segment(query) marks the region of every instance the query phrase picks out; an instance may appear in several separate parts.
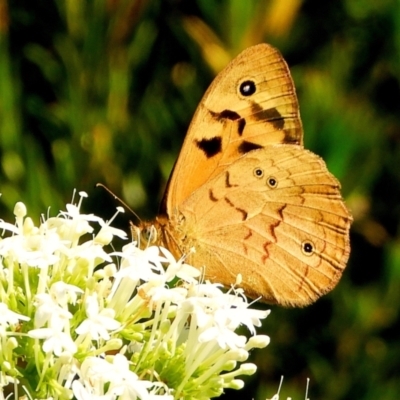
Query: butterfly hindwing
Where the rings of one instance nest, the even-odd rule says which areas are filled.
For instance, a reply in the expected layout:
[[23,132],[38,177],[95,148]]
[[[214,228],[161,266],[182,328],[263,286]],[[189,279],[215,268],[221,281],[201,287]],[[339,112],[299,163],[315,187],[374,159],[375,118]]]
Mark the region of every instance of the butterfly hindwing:
[[252,151],[233,163],[224,171],[201,187],[178,208],[178,213],[183,216],[183,223],[178,226],[178,231],[191,234],[180,238],[185,253],[193,246],[197,250],[188,260],[196,266],[204,266],[206,276],[228,286],[234,283],[237,275],[241,274],[243,278],[242,286],[251,297],[262,296],[265,301],[287,305],[307,305],[335,286],[346,264],[349,253],[349,228],[351,219],[341,197],[339,183],[328,171],[322,159],[299,146],[279,145]]

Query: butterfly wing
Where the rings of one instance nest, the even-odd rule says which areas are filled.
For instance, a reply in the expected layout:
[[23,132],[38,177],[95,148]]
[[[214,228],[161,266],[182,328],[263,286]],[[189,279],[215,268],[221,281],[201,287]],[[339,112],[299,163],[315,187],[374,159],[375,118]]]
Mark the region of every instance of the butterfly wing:
[[188,254],[192,245],[197,251],[189,257],[189,262],[198,267],[205,267],[205,277],[228,286],[235,283],[237,275],[241,273],[243,280],[241,286],[250,297],[255,298],[261,296],[264,301],[289,306],[304,306],[314,301],[336,285],[346,264],[349,254],[349,227],[352,219],[341,197],[339,183],[328,171],[322,159],[314,154],[298,146],[288,145],[278,145],[256,150],[246,154],[230,165],[219,175],[202,186],[179,207],[170,227],[182,253]]
[[170,178],[161,207],[161,214],[170,214],[174,207],[189,197],[193,191],[218,174],[228,165],[251,150],[262,148],[270,144],[287,143],[303,145],[303,133],[294,85],[287,65],[278,50],[267,44],[261,44],[246,49],[227,66],[214,80],[201,101],[191,123],[180,154]]

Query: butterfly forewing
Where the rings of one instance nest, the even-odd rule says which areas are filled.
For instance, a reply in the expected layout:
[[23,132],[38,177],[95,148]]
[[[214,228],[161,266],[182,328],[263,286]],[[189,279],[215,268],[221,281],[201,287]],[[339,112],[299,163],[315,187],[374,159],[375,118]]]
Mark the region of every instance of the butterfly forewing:
[[270,45],[261,44],[249,48],[236,57],[215,79],[201,101],[191,123],[180,154],[173,171],[162,203],[161,212],[168,214],[192,194],[195,190],[225,169],[230,164],[247,152],[272,144],[287,143],[303,145],[303,134],[295,88],[286,63],[279,52]]

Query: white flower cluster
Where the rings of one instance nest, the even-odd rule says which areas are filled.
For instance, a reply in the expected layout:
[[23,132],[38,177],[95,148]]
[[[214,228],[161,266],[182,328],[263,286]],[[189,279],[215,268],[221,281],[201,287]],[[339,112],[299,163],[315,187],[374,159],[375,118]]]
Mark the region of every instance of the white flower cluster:
[[[248,357],[250,349],[264,347],[270,342],[267,336],[255,335],[255,328],[270,312],[251,309],[240,291],[222,292],[218,284],[198,283],[199,271],[180,260],[176,261],[167,249],[152,246],[141,251],[133,241],[123,247],[122,251],[106,253],[104,247],[110,244],[114,236],[127,239],[126,232],[113,228],[97,216],[80,214],[81,203],[86,194],[81,192],[78,205],[67,204],[67,211],[54,218],[43,219],[38,228],[28,216],[25,205],[19,202],[15,207],[16,225],[0,221],[0,229],[11,234],[0,240],[0,399],[26,396],[30,399],[105,399],[207,399],[219,396],[225,388],[242,388],[243,382],[236,376],[255,373],[256,365],[243,363]],[[248,340],[234,331],[244,324],[253,336]],[[96,236],[90,223],[99,223],[100,229]]]

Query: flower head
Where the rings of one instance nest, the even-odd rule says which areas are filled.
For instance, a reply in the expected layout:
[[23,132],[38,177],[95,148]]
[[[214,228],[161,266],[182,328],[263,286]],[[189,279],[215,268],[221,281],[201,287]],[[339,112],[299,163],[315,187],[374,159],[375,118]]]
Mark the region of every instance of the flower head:
[[[11,385],[19,391],[15,398],[25,393],[32,398],[70,399],[73,395],[77,399],[99,400],[200,398],[205,399],[218,396],[227,388],[240,388],[244,383],[237,376],[254,373],[255,366],[244,362],[252,348],[267,346],[269,337],[255,335],[255,330],[269,311],[255,311],[240,292],[224,293],[219,284],[198,281],[200,271],[184,263],[184,256],[177,261],[167,249],[154,246],[141,249],[133,242],[126,245],[119,251],[107,252],[105,246],[111,243],[114,235],[126,240],[125,233],[93,214],[81,214],[81,205],[86,193],[80,193],[78,204],[70,204],[58,216],[44,219],[37,228],[27,214],[26,208],[21,202],[15,206],[16,225],[0,221],[0,229],[10,234],[0,241],[0,255],[3,267],[0,271],[0,339],[3,361],[0,365],[0,386]],[[253,336],[249,339],[234,332],[240,326],[246,326]],[[29,365],[29,372],[20,380],[30,384],[21,386],[19,379],[24,370],[20,365]]]

